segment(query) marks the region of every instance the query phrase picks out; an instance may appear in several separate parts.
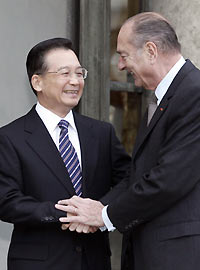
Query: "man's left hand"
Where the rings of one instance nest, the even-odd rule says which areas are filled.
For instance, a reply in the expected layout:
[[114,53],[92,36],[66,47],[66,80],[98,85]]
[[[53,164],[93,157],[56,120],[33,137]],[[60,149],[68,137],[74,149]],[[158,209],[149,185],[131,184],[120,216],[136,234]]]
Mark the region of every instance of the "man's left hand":
[[59,220],[64,223],[68,222],[71,223],[79,223],[91,226],[99,227],[103,227],[104,223],[102,217],[102,210],[104,206],[101,202],[89,199],[87,199],[81,198],[77,196],[73,196],[71,199],[61,200],[54,206],[58,209],[72,214],[72,215],[65,217],[61,217]]

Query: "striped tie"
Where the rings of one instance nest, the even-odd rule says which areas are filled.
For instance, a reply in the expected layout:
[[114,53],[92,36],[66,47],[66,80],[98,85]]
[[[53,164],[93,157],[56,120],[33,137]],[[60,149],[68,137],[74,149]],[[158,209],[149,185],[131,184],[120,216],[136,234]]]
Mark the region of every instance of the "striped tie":
[[62,158],[64,162],[70,177],[76,193],[79,196],[81,196],[82,192],[81,186],[82,187],[81,181],[82,177],[82,175],[80,165],[77,154],[70,140],[69,141],[68,130],[69,123],[65,120],[61,120],[58,125],[61,129],[60,133],[59,142],[59,150]]

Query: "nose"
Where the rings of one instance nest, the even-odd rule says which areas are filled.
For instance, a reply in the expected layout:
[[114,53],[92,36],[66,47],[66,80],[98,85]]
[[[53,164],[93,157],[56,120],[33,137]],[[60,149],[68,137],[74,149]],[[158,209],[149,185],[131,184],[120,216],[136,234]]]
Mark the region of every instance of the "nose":
[[75,85],[79,84],[79,81],[76,75],[74,73],[72,76],[72,73],[69,79],[69,83],[73,85]]
[[120,56],[119,58],[118,63],[118,69],[121,71],[125,69],[125,65],[123,60]]

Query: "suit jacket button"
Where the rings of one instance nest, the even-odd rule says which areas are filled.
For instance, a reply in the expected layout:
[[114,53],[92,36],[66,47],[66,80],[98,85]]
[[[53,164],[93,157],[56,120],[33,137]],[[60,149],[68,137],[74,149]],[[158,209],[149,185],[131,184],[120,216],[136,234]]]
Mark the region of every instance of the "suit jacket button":
[[44,222],[48,221],[48,217],[43,217],[42,216],[41,221]]
[[80,246],[76,246],[76,248],[75,248],[77,252],[80,252],[78,253],[82,252],[82,247]]

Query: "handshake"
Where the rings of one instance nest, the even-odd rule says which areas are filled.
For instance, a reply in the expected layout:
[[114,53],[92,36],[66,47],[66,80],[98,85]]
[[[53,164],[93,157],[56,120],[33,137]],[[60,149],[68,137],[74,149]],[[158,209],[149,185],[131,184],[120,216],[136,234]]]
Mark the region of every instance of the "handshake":
[[102,210],[104,206],[101,202],[89,199],[81,198],[77,196],[73,196],[72,198],[58,201],[59,202],[55,205],[55,209],[56,208],[65,212],[66,212],[66,216],[64,217],[60,217],[59,220],[63,223],[61,227],[64,230],[68,229],[71,231],[75,231],[79,233],[92,233],[96,232],[99,228],[104,226],[104,223],[102,217]]

